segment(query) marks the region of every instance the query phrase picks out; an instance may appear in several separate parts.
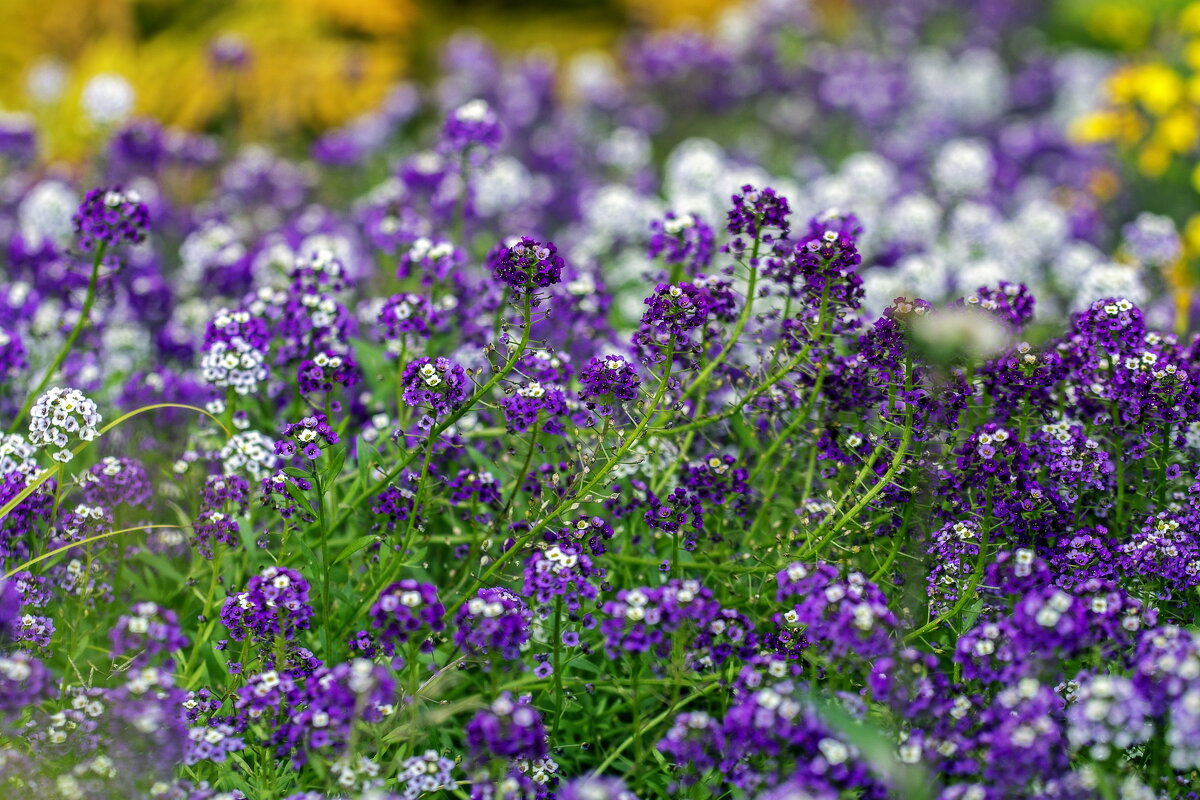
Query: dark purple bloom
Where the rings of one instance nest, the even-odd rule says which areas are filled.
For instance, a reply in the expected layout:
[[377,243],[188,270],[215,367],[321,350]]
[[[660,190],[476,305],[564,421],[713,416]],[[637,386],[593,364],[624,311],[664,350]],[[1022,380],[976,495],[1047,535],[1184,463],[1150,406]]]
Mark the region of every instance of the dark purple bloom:
[[561,279],[565,260],[557,254],[557,249],[551,241],[544,244],[525,236],[510,246],[501,248],[491,259],[491,267],[496,280],[510,287],[514,294],[520,295],[557,284]]
[[98,246],[111,247],[123,242],[133,244],[143,241],[149,222],[149,211],[135,191],[124,191],[119,187],[95,188],[88,193],[74,218],[75,228],[81,251],[91,252]]

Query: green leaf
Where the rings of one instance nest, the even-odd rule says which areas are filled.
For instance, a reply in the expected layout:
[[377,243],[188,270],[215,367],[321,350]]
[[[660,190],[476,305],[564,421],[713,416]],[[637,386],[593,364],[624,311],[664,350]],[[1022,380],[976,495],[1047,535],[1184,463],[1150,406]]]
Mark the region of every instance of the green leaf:
[[291,482],[285,482],[285,487],[290,496],[298,502],[312,516],[316,517],[316,512],[311,502],[300,487]]
[[346,560],[355,553],[377,540],[376,536],[373,534],[360,537],[348,543],[334,559],[332,564],[336,565]]
[[342,471],[346,457],[346,448],[342,447],[337,451],[332,453],[322,473],[324,479],[327,483],[338,477]]

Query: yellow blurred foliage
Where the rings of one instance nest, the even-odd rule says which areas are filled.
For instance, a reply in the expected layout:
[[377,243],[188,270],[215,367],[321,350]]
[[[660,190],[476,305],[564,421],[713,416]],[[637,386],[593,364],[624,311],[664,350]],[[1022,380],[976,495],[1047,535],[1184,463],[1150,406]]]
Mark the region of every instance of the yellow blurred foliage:
[[[97,133],[79,102],[85,85],[98,74],[117,74],[129,82],[136,95],[135,111],[170,124],[195,129],[233,120],[237,134],[255,138],[302,128],[325,129],[377,105],[405,67],[406,38],[416,21],[418,12],[412,0],[242,0],[238,2],[135,0],[0,0],[0,16],[11,33],[0,37],[0,108],[32,110],[43,130],[49,157],[72,159],[85,154],[95,142]],[[209,49],[218,40],[241,43],[248,54],[244,68],[216,68]]]
[[[1121,147],[1139,172],[1150,178],[1161,178],[1177,160],[1189,169],[1196,163],[1200,141],[1200,2],[1192,2],[1177,14],[1161,20],[1168,46],[1146,49],[1136,62],[1127,64],[1113,72],[1106,84],[1107,105],[1075,121],[1070,133],[1084,142],[1111,142]],[[1098,14],[1117,13],[1101,5]],[[1147,20],[1153,20],[1150,12],[1141,10]],[[1200,186],[1192,180],[1198,192]]]

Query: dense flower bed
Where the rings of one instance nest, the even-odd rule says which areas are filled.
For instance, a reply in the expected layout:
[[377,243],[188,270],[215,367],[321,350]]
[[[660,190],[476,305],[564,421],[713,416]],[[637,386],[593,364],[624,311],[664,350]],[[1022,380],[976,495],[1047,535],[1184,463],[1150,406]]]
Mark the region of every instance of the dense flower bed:
[[[754,798],[761,800],[1195,797],[1200,743],[1200,337],[1191,336],[1177,281],[1185,251],[1171,218],[1103,200],[1121,167],[1112,154],[1067,136],[1073,120],[1099,109],[1107,61],[1091,53],[1036,45],[1019,4],[882,3],[837,45],[816,35],[803,5],[762,0],[728,17],[714,37],[678,30],[631,43],[619,65],[583,61],[562,75],[537,57],[505,63],[468,37],[450,44],[436,86],[399,86],[382,109],[318,139],[308,161],[138,121],[122,126],[78,182],[42,170],[33,133],[6,119],[0,343],[0,784],[4,797],[271,800]],[[932,48],[947,26],[959,26],[960,46]]]

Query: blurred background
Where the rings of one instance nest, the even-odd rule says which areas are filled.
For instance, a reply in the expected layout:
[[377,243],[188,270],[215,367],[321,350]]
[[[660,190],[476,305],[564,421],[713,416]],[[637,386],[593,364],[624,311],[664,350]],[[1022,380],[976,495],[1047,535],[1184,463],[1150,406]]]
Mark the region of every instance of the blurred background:
[[[86,154],[107,114],[133,113],[189,130],[225,133],[235,129],[246,138],[311,137],[377,106],[398,79],[427,79],[436,69],[439,46],[463,28],[478,32],[502,52],[541,52],[561,62],[585,51],[613,49],[630,33],[676,26],[719,27],[729,0],[243,0],[236,2],[197,0],[0,0],[0,17],[7,22],[0,37],[0,109],[32,113],[41,134],[42,156],[51,160],[75,160]],[[1050,35],[1061,41],[1129,54],[1160,52],[1161,31],[1174,29],[1187,4],[1173,0],[1047,0],[1052,6]],[[830,38],[851,30],[858,12],[854,0],[821,0],[811,4]],[[1101,137],[1112,132],[1098,123],[1088,134]],[[1162,74],[1139,76],[1162,85]]]

